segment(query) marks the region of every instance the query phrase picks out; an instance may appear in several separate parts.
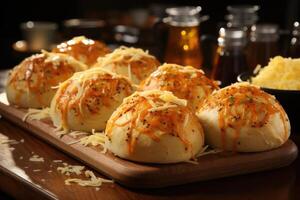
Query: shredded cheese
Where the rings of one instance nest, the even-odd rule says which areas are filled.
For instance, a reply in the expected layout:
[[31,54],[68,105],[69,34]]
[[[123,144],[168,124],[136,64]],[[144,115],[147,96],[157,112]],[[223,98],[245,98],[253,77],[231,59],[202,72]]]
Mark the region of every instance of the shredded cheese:
[[277,89],[290,90],[300,90],[300,58],[296,59],[286,58],[284,58],[280,56],[275,56],[277,57],[272,58],[266,67],[263,67],[259,72],[257,76],[252,78],[252,83],[261,87]]
[[24,116],[22,120],[25,121],[28,119],[33,120],[39,120],[47,118],[50,118],[50,108],[46,107],[48,108],[40,109],[35,109],[29,108],[27,113]]
[[175,96],[170,92],[165,92],[164,94],[160,95],[160,99],[162,99],[164,101],[169,102],[182,106],[187,106],[187,100],[183,99],[180,99]]
[[73,131],[69,133],[69,135],[75,138],[77,138],[79,136],[86,135],[90,133],[79,131]]
[[85,171],[85,176],[90,179],[86,180],[84,180],[77,178],[72,178],[65,180],[65,184],[68,185],[70,185],[72,183],[76,183],[81,186],[87,186],[98,187],[102,185],[102,183],[113,183],[113,180],[103,179],[105,178],[96,177],[92,171],[88,170]]
[[13,145],[14,144],[19,144],[19,142],[15,140],[11,139],[10,139],[7,137],[1,136],[0,139],[0,145],[5,144]]
[[61,160],[53,160],[53,162],[57,163],[61,163],[63,161]]
[[44,162],[44,158],[39,156],[40,155],[34,155],[28,159],[30,160],[28,161],[35,162]]
[[68,176],[73,173],[76,173],[74,174],[78,175],[82,174],[82,169],[83,171],[85,167],[84,166],[74,165],[67,165],[63,167],[57,167],[57,171],[61,172],[63,174]]
[[81,144],[85,146],[91,145],[94,146],[98,146],[98,145],[102,146],[103,150],[102,149],[102,153],[106,153],[107,149],[107,145],[106,144],[108,140],[106,135],[103,133],[96,133],[93,129],[93,134],[89,136],[84,137],[80,139],[80,144]]
[[157,107],[156,107],[149,109],[149,112],[153,112],[165,110],[171,108],[175,108],[178,106],[176,105],[165,105]]
[[128,57],[128,61],[130,62],[137,61],[142,61],[141,57],[142,58],[145,57],[155,59],[155,57],[147,53],[149,52],[141,49],[137,48],[121,46],[120,48],[116,49],[111,53],[107,54],[103,57],[99,57],[97,61],[99,66],[104,66],[121,61],[126,57]]

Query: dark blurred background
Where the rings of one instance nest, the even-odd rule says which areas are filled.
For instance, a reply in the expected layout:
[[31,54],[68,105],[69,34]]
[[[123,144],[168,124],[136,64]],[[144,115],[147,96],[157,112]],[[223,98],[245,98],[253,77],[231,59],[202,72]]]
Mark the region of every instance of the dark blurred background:
[[[0,11],[0,69],[11,68],[21,60],[11,46],[23,37],[20,28],[20,23],[31,20],[34,21],[49,21],[56,22],[59,26],[59,36],[55,39],[59,42],[67,37],[66,32],[63,27],[63,21],[69,19],[75,18],[102,19],[104,23],[102,28],[99,32],[99,38],[110,44],[117,43],[116,38],[112,37],[114,28],[118,25],[125,25],[137,28],[141,32],[140,37],[144,37],[135,46],[139,46],[151,49],[155,52],[155,34],[152,27],[156,19],[164,16],[164,8],[172,6],[195,5],[200,5],[202,8],[201,14],[206,14],[210,16],[209,20],[201,25],[201,30],[202,34],[218,35],[218,25],[224,21],[224,17],[227,13],[226,6],[240,4],[260,5],[259,16],[259,22],[266,22],[275,23],[279,25],[281,29],[291,30],[293,22],[299,19],[299,9],[300,5],[298,0],[280,0],[276,1],[272,0],[229,0],[225,1],[215,0],[191,1],[169,0],[162,1],[152,0],[145,0],[141,1],[135,0],[111,0],[107,1],[91,0],[82,0],[64,1],[60,0],[44,1],[21,1],[11,0],[1,2]],[[138,19],[131,10],[144,9],[142,11],[147,13],[147,22],[140,27],[137,27]]]

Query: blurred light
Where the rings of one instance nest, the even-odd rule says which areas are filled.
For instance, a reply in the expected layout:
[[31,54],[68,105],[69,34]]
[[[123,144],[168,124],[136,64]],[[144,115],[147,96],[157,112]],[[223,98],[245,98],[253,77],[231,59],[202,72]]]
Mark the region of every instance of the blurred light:
[[188,45],[184,45],[183,48],[185,51],[189,50],[189,46]]
[[27,28],[33,28],[34,26],[34,22],[30,21],[29,20],[26,24]]

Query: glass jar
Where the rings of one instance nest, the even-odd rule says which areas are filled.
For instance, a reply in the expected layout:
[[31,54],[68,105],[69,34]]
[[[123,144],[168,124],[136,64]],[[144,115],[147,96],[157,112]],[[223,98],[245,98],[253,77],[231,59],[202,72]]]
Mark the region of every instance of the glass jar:
[[289,52],[289,56],[293,58],[300,58],[300,24],[299,22],[295,22],[293,26],[292,35],[292,37],[290,41]]
[[266,66],[271,58],[277,55],[278,55],[279,51],[278,45],[279,39],[279,30],[277,25],[273,24],[259,24],[251,27],[250,40],[249,45],[247,51],[247,58],[249,65],[250,69],[255,69],[256,65]]
[[256,24],[259,18],[257,14],[257,13],[260,8],[258,5],[229,5],[231,6],[227,6],[227,11],[230,13],[224,17],[228,21],[226,25],[229,27],[240,28],[247,32],[248,35],[249,33],[252,25]]
[[245,48],[247,43],[247,36],[246,32],[241,29],[233,28],[221,28],[219,32],[218,46],[214,60],[213,68],[212,73],[210,77],[221,82],[221,88],[237,81],[237,76],[241,73],[249,70],[246,60]]
[[169,17],[164,18],[163,22],[168,25],[168,32],[167,43],[165,53],[165,62],[178,64],[185,65],[190,65],[196,68],[200,68],[203,63],[203,57],[201,48],[200,43],[200,38],[199,27],[201,20],[200,15],[201,7],[183,7],[167,8],[166,11]]

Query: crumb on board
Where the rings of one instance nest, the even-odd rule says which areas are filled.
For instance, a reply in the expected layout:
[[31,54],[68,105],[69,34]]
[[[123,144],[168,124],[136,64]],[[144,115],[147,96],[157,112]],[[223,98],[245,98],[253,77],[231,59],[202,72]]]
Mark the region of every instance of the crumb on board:
[[63,163],[64,166],[62,167],[57,167],[57,171],[58,171],[65,175],[70,176],[70,174],[75,173],[77,175],[78,175],[82,174],[82,170],[86,167],[82,166],[76,165],[68,165],[67,163]]
[[61,163],[63,161],[61,160],[53,160],[54,163]]
[[40,155],[35,155],[37,154],[34,155],[28,159],[30,160],[28,161],[35,162],[44,162],[44,158],[39,156]]
[[81,186],[85,186],[98,187],[102,185],[104,183],[113,183],[113,180],[106,179],[98,177],[96,177],[92,171],[88,170],[85,171],[85,176],[90,179],[82,180],[84,179],[74,178],[66,179],[65,182],[66,185],[71,185],[71,183],[75,183]]

